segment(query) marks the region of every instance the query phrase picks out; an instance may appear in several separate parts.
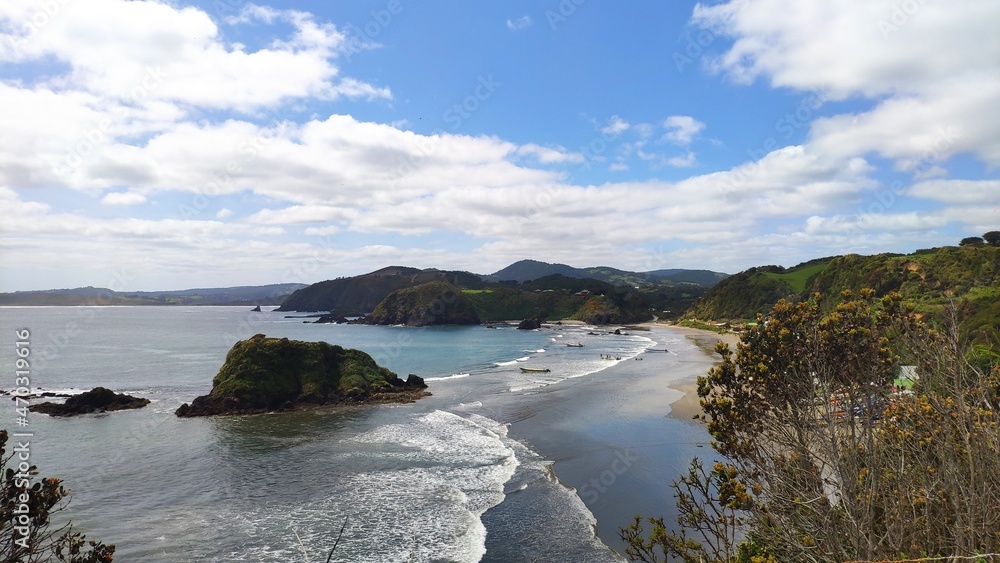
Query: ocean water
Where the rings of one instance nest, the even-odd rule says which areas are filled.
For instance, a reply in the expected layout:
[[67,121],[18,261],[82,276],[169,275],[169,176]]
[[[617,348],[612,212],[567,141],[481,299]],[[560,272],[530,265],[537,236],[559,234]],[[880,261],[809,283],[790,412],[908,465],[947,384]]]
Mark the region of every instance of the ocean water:
[[[596,521],[576,491],[556,479],[551,464],[527,444],[509,437],[507,424],[532,415],[534,395],[631,359],[654,343],[646,334],[614,335],[593,327],[561,326],[521,332],[510,326],[421,328],[320,325],[274,312],[255,313],[232,307],[0,307],[0,363],[11,367],[0,389],[14,388],[15,329],[30,329],[33,389],[85,391],[99,385],[153,400],[146,409],[65,419],[32,414],[25,430],[33,433],[30,458],[46,476],[60,476],[75,493],[66,514],[90,537],[116,544],[119,561],[323,561],[344,528],[333,561],[621,561],[595,534]],[[416,403],[253,416],[180,419],[172,415],[177,406],[211,390],[211,381],[234,342],[257,333],[303,340],[321,340],[365,351],[403,377],[412,372],[426,378],[433,395]],[[14,429],[14,403],[0,414],[0,427]],[[550,373],[522,373],[519,367],[547,367]]]

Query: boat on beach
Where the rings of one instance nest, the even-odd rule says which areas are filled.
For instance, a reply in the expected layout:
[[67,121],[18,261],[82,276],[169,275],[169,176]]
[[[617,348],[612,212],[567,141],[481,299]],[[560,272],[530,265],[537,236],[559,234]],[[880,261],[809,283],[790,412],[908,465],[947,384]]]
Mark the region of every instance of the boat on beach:
[[549,368],[535,368],[521,367],[520,370],[524,373],[547,373],[551,371]]
[[567,343],[566,346],[569,347],[582,347],[585,345],[582,343]]

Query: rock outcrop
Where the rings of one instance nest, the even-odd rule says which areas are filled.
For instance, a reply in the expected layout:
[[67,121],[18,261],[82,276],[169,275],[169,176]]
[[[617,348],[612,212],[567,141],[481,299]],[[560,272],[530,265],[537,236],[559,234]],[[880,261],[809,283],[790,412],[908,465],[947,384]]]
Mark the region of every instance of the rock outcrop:
[[225,363],[213,380],[213,387],[210,394],[198,397],[190,404],[183,404],[175,413],[181,417],[258,413],[294,409],[304,405],[410,402],[428,394],[423,379],[411,374],[405,382],[389,370],[378,365],[367,353],[322,342],[308,342],[266,337],[260,333],[249,339],[237,342],[227,355]]
[[142,408],[150,403],[148,399],[131,396],[124,394],[117,394],[110,390],[102,387],[97,387],[92,390],[78,395],[71,396],[63,403],[46,402],[30,406],[31,411],[58,417]]
[[541,328],[542,322],[538,317],[532,317],[523,320],[518,324],[517,329],[522,330],[533,330]]

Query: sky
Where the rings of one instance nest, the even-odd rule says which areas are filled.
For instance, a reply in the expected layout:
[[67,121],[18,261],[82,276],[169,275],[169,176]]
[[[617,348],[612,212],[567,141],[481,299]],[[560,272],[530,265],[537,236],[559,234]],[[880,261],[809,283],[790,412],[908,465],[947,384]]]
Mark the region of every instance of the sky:
[[551,0],[547,1],[276,1],[257,4],[233,0],[4,0],[0,5],[0,291],[94,286],[129,291],[320,281],[396,265],[490,273],[521,259],[647,271],[665,268],[702,268],[731,273],[767,263],[789,266],[814,258],[849,253],[911,252],[1000,229],[1000,3],[995,0],[733,0],[728,2]]

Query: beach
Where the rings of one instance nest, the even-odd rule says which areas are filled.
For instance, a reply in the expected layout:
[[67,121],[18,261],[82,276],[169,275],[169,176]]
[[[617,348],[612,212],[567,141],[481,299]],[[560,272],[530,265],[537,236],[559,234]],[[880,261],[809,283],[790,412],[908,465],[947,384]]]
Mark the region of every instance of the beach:
[[[683,420],[691,420],[702,413],[697,392],[697,380],[693,380],[670,384],[671,388],[684,394],[670,405],[670,416]],[[714,351],[716,343],[721,341],[727,343],[731,350],[735,350],[736,346],[739,341],[739,336],[732,333],[721,334],[703,330],[684,327],[671,327],[669,329],[682,333],[709,356],[715,358],[719,358]]]
[[510,436],[528,443],[544,457],[554,461],[553,470],[563,484],[574,489],[597,519],[596,532],[603,542],[621,553],[625,549],[617,530],[630,524],[635,515],[664,517],[671,523],[675,518],[673,491],[668,485],[686,470],[693,457],[713,457],[705,425],[691,419],[699,411],[695,380],[719,360],[712,351],[716,341],[724,340],[734,347],[738,337],[663,325],[647,325],[649,332],[644,334],[657,343],[649,348],[670,350],[666,352],[645,352],[633,359],[622,361],[594,375],[567,381],[543,390],[528,399],[519,413],[493,413],[498,419],[510,424]]

